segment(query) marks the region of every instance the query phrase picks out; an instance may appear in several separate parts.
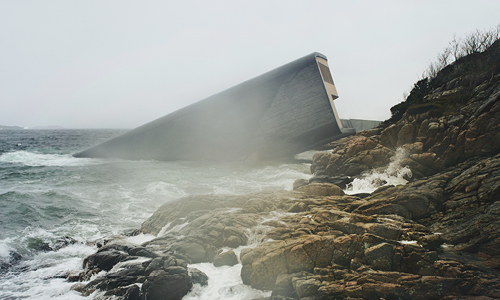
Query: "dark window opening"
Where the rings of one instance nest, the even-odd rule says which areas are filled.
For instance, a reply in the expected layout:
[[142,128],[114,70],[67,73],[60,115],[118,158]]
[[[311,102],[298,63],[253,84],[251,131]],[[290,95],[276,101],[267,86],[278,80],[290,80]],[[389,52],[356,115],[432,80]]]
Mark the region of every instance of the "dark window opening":
[[320,71],[322,75],[324,81],[331,84],[334,84],[333,79],[330,72],[329,67],[321,63],[317,63],[319,64]]

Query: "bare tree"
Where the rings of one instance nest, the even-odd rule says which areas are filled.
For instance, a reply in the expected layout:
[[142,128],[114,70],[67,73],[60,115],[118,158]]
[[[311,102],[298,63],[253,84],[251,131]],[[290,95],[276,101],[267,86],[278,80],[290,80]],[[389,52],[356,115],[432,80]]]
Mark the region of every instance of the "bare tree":
[[454,35],[453,38],[454,39],[450,42],[449,43],[451,54],[453,55],[454,61],[458,60],[459,58],[463,57],[463,54],[461,48],[461,40]]
[[437,63],[436,65],[437,69],[441,70],[445,67],[450,63],[450,55],[452,51],[450,47],[446,47],[444,51],[437,56]]
[[462,39],[458,38],[454,35],[452,40],[442,53],[437,56],[436,61],[430,63],[427,69],[421,75],[422,79],[427,78],[432,79],[443,69],[448,65],[465,56],[470,54],[484,52],[495,42],[500,39],[500,24],[496,26],[496,27],[484,32],[477,30]]
[[425,77],[433,78],[435,77],[440,70],[439,70],[434,62],[431,62],[428,67],[427,70],[427,76]]
[[474,33],[467,35],[462,45],[462,49],[465,53],[467,55],[474,54],[472,53],[480,52],[480,39],[481,33],[478,31],[474,32]]

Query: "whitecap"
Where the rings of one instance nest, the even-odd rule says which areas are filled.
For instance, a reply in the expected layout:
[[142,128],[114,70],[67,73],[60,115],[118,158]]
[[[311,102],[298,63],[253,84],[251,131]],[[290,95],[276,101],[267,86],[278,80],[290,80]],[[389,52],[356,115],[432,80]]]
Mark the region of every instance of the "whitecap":
[[156,238],[156,236],[149,234],[140,233],[138,235],[125,238],[125,242],[126,241],[133,244],[140,245],[141,245],[147,242]]
[[345,191],[348,194],[367,193],[371,193],[380,187],[388,185],[404,185],[409,181],[405,178],[412,178],[412,173],[408,166],[403,166],[404,161],[408,154],[403,148],[397,148],[395,155],[391,158],[391,162],[383,172],[372,171],[364,174],[359,178],[354,179],[347,187]]
[[35,152],[31,152],[23,150],[21,151],[7,152],[0,155],[0,162],[11,163],[17,163],[22,164],[26,166],[79,166],[91,164],[100,163],[101,160],[92,159],[88,158],[76,158],[68,154],[44,154]]
[[188,267],[197,269],[205,273],[208,277],[208,286],[203,287],[198,284],[196,284],[190,292],[182,300],[199,300],[197,299],[210,300],[222,299],[229,300],[242,300],[259,298],[270,297],[271,293],[270,291],[262,291],[254,289],[247,285],[244,285],[240,276],[242,265],[215,267],[212,263],[200,263],[196,264],[188,265]]

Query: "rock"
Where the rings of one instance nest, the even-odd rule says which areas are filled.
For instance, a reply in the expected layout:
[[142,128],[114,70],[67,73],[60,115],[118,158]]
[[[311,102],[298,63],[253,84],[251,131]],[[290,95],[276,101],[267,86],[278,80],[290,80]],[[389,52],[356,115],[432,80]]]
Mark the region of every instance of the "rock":
[[185,257],[189,259],[190,263],[197,263],[210,261],[213,259],[213,255],[205,249],[205,247],[197,243],[188,241],[181,241],[172,245],[171,249],[176,252],[182,253]]
[[244,231],[236,227],[232,226],[227,226],[229,227],[225,227],[223,232],[223,236],[225,240],[223,242],[223,246],[227,246],[232,248],[236,248],[242,245],[246,245],[248,240],[248,239]]
[[406,145],[407,144],[411,144],[414,142],[416,131],[415,125],[411,123],[406,123],[408,124],[403,125],[398,134],[398,138],[396,144],[396,146]]
[[191,282],[194,284],[201,284],[199,285],[204,286],[208,285],[208,276],[203,272],[195,268],[189,268],[188,270],[191,278]]
[[296,179],[298,180],[294,181],[293,186],[293,190],[296,190],[298,187],[303,186],[309,183],[309,180],[303,179]]
[[78,243],[78,241],[72,237],[66,236],[62,238],[59,238],[54,244],[52,248],[55,250],[54,251],[60,250],[62,248]]
[[298,203],[294,203],[288,210],[288,212],[296,213],[297,212],[302,212],[308,210],[308,205],[306,203],[302,202],[296,202]]
[[163,258],[158,257],[149,262],[149,263],[144,272],[145,275],[148,275],[152,273],[154,271],[163,268],[164,264],[165,263]]
[[[264,289],[273,289],[275,285],[276,280],[279,275],[299,272],[303,271],[312,272],[315,267],[327,267],[331,262],[347,265],[360,249],[361,245],[357,237],[353,235],[336,238],[334,239],[328,236],[313,236],[303,239],[288,240],[287,242],[278,241],[266,243],[261,245],[256,248],[242,254],[241,259],[243,265],[242,274],[243,283],[250,285],[255,288]],[[351,244],[355,241],[357,241],[355,246]]]
[[[294,190],[233,196],[203,195],[186,197],[163,205],[141,227],[142,232],[162,235],[139,247],[111,241],[85,260],[86,271],[77,278],[87,280],[101,270],[110,271],[85,285],[72,286],[85,296],[99,289],[117,297],[152,299],[163,297],[180,300],[191,288],[192,283],[207,284],[207,275],[195,270],[187,271],[187,262],[213,262],[216,266],[237,264],[237,258],[232,250],[216,255],[224,247],[236,248],[247,244],[249,230],[265,241],[255,247],[242,249],[240,254],[242,282],[255,288],[272,291],[271,299],[475,299],[500,298],[500,279],[497,275],[500,264],[500,75],[500,41],[492,49],[459,60],[442,70],[435,78],[417,83],[404,104],[396,107],[394,117],[375,129],[336,141],[322,148],[329,152],[314,153],[311,171],[314,176],[309,180],[296,180]],[[351,180],[370,170],[385,170],[399,147],[404,148],[407,154],[399,165],[410,167],[413,176],[406,185],[384,186],[366,195],[345,195],[342,189]]]
[[299,278],[295,277],[292,281],[294,289],[296,292],[297,296],[301,299],[305,297],[312,296],[314,296],[318,292],[320,281],[314,278],[307,279]]
[[343,190],[339,187],[333,184],[327,183],[313,183],[297,188],[297,191],[305,193],[306,195],[323,196],[341,196],[345,194]]
[[385,146],[387,147],[394,148],[397,144],[398,139],[399,127],[395,124],[390,125],[390,126],[383,130],[380,136],[380,143]]
[[140,288],[136,285],[131,285],[126,291],[123,296],[123,300],[132,300],[139,299],[140,297]]
[[158,270],[154,271],[148,276],[141,289],[141,290],[147,300],[180,300],[188,293],[192,286],[191,280],[186,269],[181,267],[171,267],[165,270]]
[[105,296],[121,296],[123,300],[133,300],[140,299],[140,290],[139,286],[138,286],[134,284],[127,286],[123,287],[119,287],[108,291],[103,295]]
[[85,259],[83,264],[85,269],[92,269],[96,268],[107,271],[111,270],[111,268],[119,262],[131,259],[127,253],[120,251],[112,249],[101,248],[98,252],[90,256]]
[[201,196],[190,196],[174,201],[169,202],[163,205],[149,218],[141,225],[141,232],[157,235],[166,225],[175,221],[180,218],[185,218],[188,214],[201,211],[212,210],[220,208],[242,207],[248,198],[243,197],[231,196],[218,197],[209,195],[205,195]]
[[[348,176],[334,176],[320,175],[316,175],[309,179],[309,183],[330,183],[336,185],[342,189],[346,189],[347,185],[353,181],[353,178],[352,178]],[[294,186],[294,190],[296,189]]]
[[213,263],[215,267],[225,266],[225,265],[229,266],[233,266],[237,264],[238,260],[236,254],[231,250],[224,252],[216,256],[215,257]]
[[392,263],[394,251],[394,246],[386,243],[381,243],[381,244],[371,247],[365,250],[365,257],[369,265],[376,269],[381,270],[387,271],[392,270]]
[[299,277],[300,279],[301,273],[294,273],[292,274],[282,274],[278,275],[275,284],[275,286],[272,292],[272,298],[275,297],[275,298],[279,296],[284,297],[292,297],[295,292],[295,289],[293,285],[292,280],[294,277]]
[[242,243],[241,239],[235,236],[231,236],[226,239],[225,240],[223,243],[224,246],[229,246],[227,247],[235,248],[239,247]]

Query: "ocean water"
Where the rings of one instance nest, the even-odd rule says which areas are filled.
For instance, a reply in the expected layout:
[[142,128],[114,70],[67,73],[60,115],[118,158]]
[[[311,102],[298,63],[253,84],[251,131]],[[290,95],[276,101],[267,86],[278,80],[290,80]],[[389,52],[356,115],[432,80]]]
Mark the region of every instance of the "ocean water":
[[[83,258],[97,251],[95,243],[106,237],[120,234],[137,228],[163,203],[191,194],[239,194],[286,189],[291,191],[293,182],[298,178],[310,179],[309,164],[295,161],[285,162],[269,162],[257,164],[243,163],[208,163],[183,161],[171,162],[73,158],[72,154],[125,132],[120,130],[0,130],[0,299],[90,299],[70,290],[72,284],[65,279],[68,274],[78,274],[82,269]],[[237,279],[238,267],[216,270],[208,264],[197,266],[211,276],[210,289],[203,290],[198,287],[186,299],[251,299],[260,293],[243,286]],[[149,237],[139,236],[130,240],[140,243]],[[97,298],[96,293],[89,298]]]

